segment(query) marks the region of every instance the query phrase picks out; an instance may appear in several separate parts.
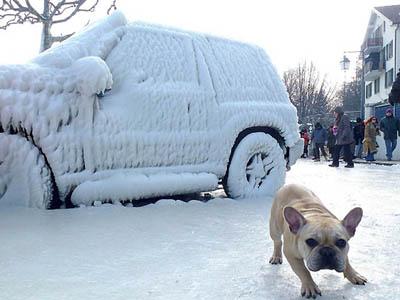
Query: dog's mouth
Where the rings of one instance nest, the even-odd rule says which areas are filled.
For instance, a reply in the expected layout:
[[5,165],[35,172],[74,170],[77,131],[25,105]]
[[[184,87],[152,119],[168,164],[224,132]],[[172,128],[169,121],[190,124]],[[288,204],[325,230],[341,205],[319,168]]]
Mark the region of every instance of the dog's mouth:
[[324,265],[320,266],[317,266],[309,267],[309,270],[315,272],[322,270],[334,270],[338,272],[343,272],[343,268],[340,267],[336,265]]
[[320,260],[315,262],[307,262],[307,266],[310,271],[316,272],[320,270],[334,270],[338,272],[343,272],[344,270],[344,265],[337,261],[327,261],[323,259]]
[[323,266],[319,269],[322,270],[334,270],[338,272],[342,272],[343,270],[343,269],[336,265],[325,265],[327,266]]

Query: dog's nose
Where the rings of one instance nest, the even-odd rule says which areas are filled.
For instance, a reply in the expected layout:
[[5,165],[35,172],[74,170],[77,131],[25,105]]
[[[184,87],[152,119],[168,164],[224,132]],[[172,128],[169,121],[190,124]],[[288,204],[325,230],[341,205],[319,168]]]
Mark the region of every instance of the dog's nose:
[[333,257],[335,255],[335,251],[331,248],[329,247],[322,247],[321,249],[320,247],[319,253],[321,256],[328,257]]

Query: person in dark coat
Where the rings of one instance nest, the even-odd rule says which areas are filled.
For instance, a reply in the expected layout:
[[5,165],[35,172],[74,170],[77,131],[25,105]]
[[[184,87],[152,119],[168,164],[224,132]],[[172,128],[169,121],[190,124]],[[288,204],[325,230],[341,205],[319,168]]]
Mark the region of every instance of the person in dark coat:
[[351,145],[354,141],[353,135],[353,131],[352,131],[349,117],[345,114],[342,107],[336,107],[334,110],[335,121],[335,125],[337,128],[336,141],[334,150],[333,161],[329,166],[332,167],[339,167],[339,158],[341,149],[343,148],[344,156],[344,160],[348,163],[344,166],[347,168],[353,168],[354,166],[353,159],[353,155],[351,151]]
[[394,82],[393,83],[391,90],[389,94],[389,102],[392,106],[396,103],[400,103],[400,73],[399,71],[396,75],[396,78]]
[[333,128],[335,126],[331,125],[330,126],[328,130],[327,139],[327,145],[329,153],[331,158],[333,158],[333,154],[336,141],[336,139]]
[[398,133],[400,137],[400,123],[399,119],[395,118],[393,115],[393,110],[390,108],[388,108],[385,113],[385,117],[381,120],[380,125],[380,130],[383,132],[384,136],[385,143],[386,149],[386,156],[388,161],[392,161],[392,154],[395,149],[397,145],[397,139]]
[[311,139],[313,143],[315,146],[315,156],[314,161],[320,161],[320,150],[326,161],[327,159],[327,155],[324,148],[326,140],[327,140],[327,135],[326,131],[318,121],[315,125],[314,131],[312,132]]
[[364,123],[362,119],[358,117],[356,120],[356,123],[353,129],[353,133],[355,142],[355,147],[354,156],[358,158],[361,158],[363,150],[362,142],[364,138],[364,132],[365,128]]

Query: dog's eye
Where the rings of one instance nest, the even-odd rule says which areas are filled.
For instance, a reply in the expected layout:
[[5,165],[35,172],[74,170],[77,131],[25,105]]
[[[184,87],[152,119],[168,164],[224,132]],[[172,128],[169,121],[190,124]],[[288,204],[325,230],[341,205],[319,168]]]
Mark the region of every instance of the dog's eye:
[[338,239],[335,244],[336,244],[336,246],[340,248],[344,248],[346,246],[347,242],[343,239]]
[[318,241],[314,240],[316,239],[310,238],[305,241],[308,246],[312,248],[316,247],[318,245]]

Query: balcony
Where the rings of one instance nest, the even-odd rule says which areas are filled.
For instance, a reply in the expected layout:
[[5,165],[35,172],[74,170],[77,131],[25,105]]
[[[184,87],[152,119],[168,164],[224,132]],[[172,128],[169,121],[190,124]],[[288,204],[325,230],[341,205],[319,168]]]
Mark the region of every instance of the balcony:
[[381,37],[377,37],[373,38],[369,38],[364,42],[362,46],[362,50],[364,51],[364,55],[367,55],[373,52],[378,52],[382,49],[383,43],[383,38]]
[[380,53],[378,52],[372,52],[365,58],[364,63],[364,80],[367,81],[372,81],[379,77],[385,69],[385,62],[381,57]]

